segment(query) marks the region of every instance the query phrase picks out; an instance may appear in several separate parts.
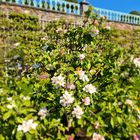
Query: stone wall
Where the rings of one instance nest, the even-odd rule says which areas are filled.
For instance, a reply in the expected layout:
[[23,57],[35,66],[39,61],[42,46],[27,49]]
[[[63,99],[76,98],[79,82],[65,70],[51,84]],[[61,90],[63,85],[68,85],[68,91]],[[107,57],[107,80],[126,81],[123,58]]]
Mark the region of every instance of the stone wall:
[[[66,20],[67,22],[71,22],[75,24],[81,25],[84,19],[84,16],[83,16],[68,14],[61,12],[52,11],[39,8],[38,9],[33,7],[21,6],[14,4],[9,4],[4,3],[0,4],[0,11],[3,12],[8,13],[13,11],[14,12],[19,13],[23,13],[33,15],[39,17],[39,19],[42,19],[46,21],[49,21],[61,19],[61,18]],[[108,21],[105,26],[112,26],[110,27],[122,30],[127,30],[140,29],[140,26],[128,24],[117,22]]]
[[84,18],[83,16],[68,14],[61,12],[59,12],[47,10],[41,8],[27,7],[29,6],[24,7],[26,6],[21,6],[14,4],[9,4],[4,3],[0,4],[0,11],[3,12],[8,13],[10,12],[23,13],[31,15],[36,16],[40,19],[42,19],[48,21],[56,20],[60,19],[64,19],[69,22],[72,22],[76,24],[82,24],[83,18]]

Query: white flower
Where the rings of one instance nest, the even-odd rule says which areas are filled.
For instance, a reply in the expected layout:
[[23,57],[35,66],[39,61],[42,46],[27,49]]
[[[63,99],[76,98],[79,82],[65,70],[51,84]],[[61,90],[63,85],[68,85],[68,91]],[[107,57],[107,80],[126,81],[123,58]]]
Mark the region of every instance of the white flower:
[[140,120],[140,110],[139,109],[137,110],[138,114],[137,115]]
[[8,101],[12,101],[12,97],[8,97],[7,99]]
[[18,125],[17,131],[23,131],[25,133],[31,130],[32,129],[36,129],[37,124],[35,123],[33,123],[33,119],[31,119],[27,121],[23,121],[22,125]]
[[3,89],[0,89],[0,95],[3,91]]
[[112,28],[109,26],[104,27],[109,30]]
[[23,100],[30,100],[30,97],[29,96],[25,96],[24,95]]
[[7,105],[8,110],[9,109],[11,109],[17,106],[13,103],[11,103]]
[[94,30],[96,36],[97,35],[99,34],[99,30],[97,29]]
[[95,133],[93,133],[92,140],[105,140],[105,138],[99,134]]
[[[94,36],[99,34],[99,30],[95,27],[92,30],[93,33],[90,33],[91,34],[91,36]],[[93,34],[94,33],[94,34]]]
[[55,76],[51,78],[53,84],[57,86],[61,86],[64,87],[65,85],[65,80],[64,82],[65,78],[60,75],[58,76],[55,77]]
[[85,106],[86,105],[90,105],[90,98],[88,97],[86,97],[83,99],[82,100]]
[[71,105],[74,101],[74,97],[71,96],[73,95],[67,92],[69,91],[65,91],[65,94],[64,92],[63,96],[60,97],[60,104],[63,106],[70,106],[70,103]]
[[128,99],[126,100],[126,104],[127,104],[131,106],[133,106],[133,104],[132,100]]
[[85,75],[85,71],[79,70],[77,70],[76,73],[77,74],[81,77]]
[[139,67],[140,67],[140,58],[135,58],[133,61],[136,66]]
[[81,107],[77,106],[73,109],[72,113],[73,117],[77,117],[75,118],[80,119],[84,112],[83,112]]
[[15,43],[13,47],[16,47],[20,45],[20,43],[18,42],[16,43]]
[[25,15],[26,14],[30,14],[30,11],[28,10],[24,10]]
[[44,119],[46,115],[47,111],[46,107],[42,108],[41,108],[38,113],[38,115],[42,118],[40,119]]
[[79,79],[85,82],[86,80],[88,83],[89,79],[87,75],[82,75],[84,76],[80,76]]
[[95,122],[94,124],[94,128],[97,129],[98,129],[100,124],[98,123],[100,122]]
[[91,84],[87,84],[83,89],[84,91],[90,93],[91,94],[96,92],[96,87],[95,87]]
[[80,60],[82,60],[86,57],[85,56],[84,54],[80,54],[79,57]]
[[75,89],[75,85],[73,84],[68,83],[66,86],[66,88],[71,90]]

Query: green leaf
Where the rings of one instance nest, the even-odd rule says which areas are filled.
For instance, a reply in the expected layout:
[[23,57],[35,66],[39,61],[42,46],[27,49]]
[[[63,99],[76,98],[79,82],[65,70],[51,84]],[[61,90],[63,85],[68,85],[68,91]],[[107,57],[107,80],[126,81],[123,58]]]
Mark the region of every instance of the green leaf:
[[114,128],[114,122],[113,118],[111,118],[110,122],[113,128]]
[[26,140],[33,140],[33,137],[30,133],[26,133]]
[[3,119],[6,120],[12,115],[12,111],[11,110],[7,112],[3,115]]
[[5,140],[2,134],[0,134],[0,140]]

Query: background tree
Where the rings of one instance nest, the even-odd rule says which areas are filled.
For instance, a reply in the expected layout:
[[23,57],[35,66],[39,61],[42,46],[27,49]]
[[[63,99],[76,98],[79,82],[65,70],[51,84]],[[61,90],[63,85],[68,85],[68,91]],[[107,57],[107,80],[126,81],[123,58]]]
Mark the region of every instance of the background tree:
[[67,0],[65,1],[77,3],[79,2],[76,0]]
[[140,15],[140,12],[136,11],[132,11],[128,14],[139,15]]

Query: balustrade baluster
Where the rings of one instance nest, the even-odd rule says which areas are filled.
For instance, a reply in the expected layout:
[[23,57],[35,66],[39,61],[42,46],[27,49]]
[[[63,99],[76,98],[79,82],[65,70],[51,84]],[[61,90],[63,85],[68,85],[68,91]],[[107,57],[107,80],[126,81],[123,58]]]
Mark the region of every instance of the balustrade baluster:
[[80,5],[78,3],[77,8],[77,14],[80,15]]
[[58,10],[57,1],[58,0],[54,0],[54,10],[57,11]]
[[49,0],[49,9],[52,10],[53,10],[53,3],[52,5],[53,0]]
[[22,5],[25,5],[25,0],[22,0]]

